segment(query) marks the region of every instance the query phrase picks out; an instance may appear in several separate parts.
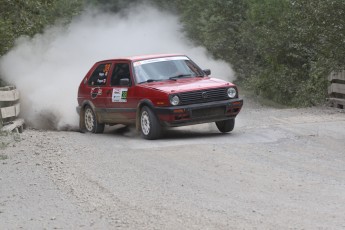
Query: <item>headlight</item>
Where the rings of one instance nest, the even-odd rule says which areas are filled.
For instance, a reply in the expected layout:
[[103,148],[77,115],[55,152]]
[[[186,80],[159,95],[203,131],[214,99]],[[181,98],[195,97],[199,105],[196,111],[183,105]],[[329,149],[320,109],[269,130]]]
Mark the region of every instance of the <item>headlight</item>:
[[229,98],[235,98],[237,93],[236,89],[234,88],[228,88],[227,90],[227,94]]
[[170,103],[175,106],[179,104],[180,102],[180,98],[176,95],[172,96],[170,98]]

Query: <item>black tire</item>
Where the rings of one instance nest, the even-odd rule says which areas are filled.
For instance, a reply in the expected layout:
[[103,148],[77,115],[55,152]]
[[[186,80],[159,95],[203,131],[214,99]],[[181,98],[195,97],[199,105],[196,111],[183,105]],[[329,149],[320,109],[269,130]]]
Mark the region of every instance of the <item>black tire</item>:
[[235,123],[235,119],[231,119],[227,120],[219,121],[215,122],[217,127],[220,132],[225,133],[230,132],[234,129]]
[[105,125],[106,124],[100,123],[98,122],[96,116],[94,112],[90,106],[86,106],[85,108],[84,115],[84,124],[85,131],[93,133],[103,133]]
[[151,140],[158,139],[161,135],[161,131],[162,129],[160,124],[157,118],[153,112],[149,107],[145,106],[141,109],[140,116],[140,128],[142,136],[146,139]]

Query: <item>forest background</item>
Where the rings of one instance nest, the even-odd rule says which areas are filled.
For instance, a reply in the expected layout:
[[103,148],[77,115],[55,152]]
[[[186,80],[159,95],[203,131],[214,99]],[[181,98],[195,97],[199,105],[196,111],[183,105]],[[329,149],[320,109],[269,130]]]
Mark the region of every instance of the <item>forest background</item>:
[[[146,3],[171,12],[179,16],[184,31],[193,43],[205,47],[214,58],[223,60],[230,64],[235,71],[238,85],[260,96],[285,105],[294,106],[308,106],[320,104],[326,100],[328,83],[327,76],[333,71],[343,70],[345,66],[345,1],[341,0],[215,0],[176,0],[172,1],[162,0],[19,0],[0,0],[0,57],[10,51],[14,45],[16,39],[22,36],[32,36],[43,31],[46,27],[56,24],[68,24],[73,17],[79,15],[88,7],[94,6],[108,11],[119,12],[134,4]],[[5,85],[0,76],[0,85]]]

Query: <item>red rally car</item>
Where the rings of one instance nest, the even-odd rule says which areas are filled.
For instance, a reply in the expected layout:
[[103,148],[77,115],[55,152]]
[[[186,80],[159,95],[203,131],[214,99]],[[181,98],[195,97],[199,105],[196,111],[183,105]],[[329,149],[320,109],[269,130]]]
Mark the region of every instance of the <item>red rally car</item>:
[[235,118],[242,108],[243,100],[239,99],[238,90],[234,84],[219,79],[208,77],[211,73],[210,69],[203,70],[199,67],[187,56],[179,54],[170,54],[166,55],[150,55],[106,60],[95,63],[86,75],[80,84],[78,92],[78,104],[77,111],[80,116],[80,130],[95,133],[102,133],[106,125],[122,124],[127,125],[135,124],[137,129],[145,139],[156,139],[160,137],[163,127],[173,127],[204,123],[214,122],[220,132],[229,132],[233,130],[235,123]]

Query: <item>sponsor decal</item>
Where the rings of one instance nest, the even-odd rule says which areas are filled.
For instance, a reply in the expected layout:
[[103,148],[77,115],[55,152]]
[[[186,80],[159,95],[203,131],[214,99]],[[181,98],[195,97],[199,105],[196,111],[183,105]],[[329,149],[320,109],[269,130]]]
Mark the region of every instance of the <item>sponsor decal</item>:
[[98,97],[96,96],[102,95],[102,89],[99,87],[95,88],[92,88],[91,91],[91,98],[94,99]]
[[127,102],[127,96],[128,88],[113,88],[112,97],[112,102]]

